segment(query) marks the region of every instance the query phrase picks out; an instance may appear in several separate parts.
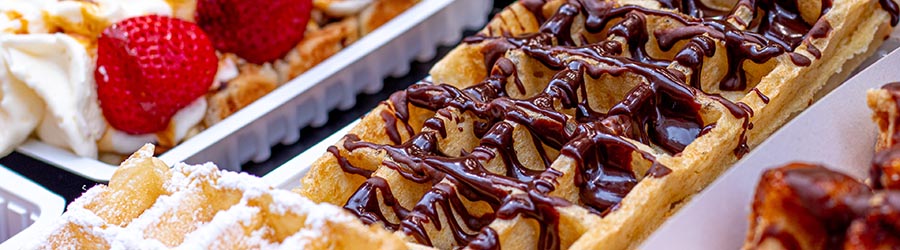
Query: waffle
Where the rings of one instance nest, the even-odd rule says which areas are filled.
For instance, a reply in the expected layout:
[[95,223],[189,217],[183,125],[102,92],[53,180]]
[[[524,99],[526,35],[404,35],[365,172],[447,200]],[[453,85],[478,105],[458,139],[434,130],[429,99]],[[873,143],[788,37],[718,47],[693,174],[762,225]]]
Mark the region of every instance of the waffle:
[[[684,1],[674,6],[669,1],[530,1],[520,1],[504,9],[477,35],[467,38],[431,70],[433,81],[423,81],[397,93],[371,111],[349,133],[314,163],[296,191],[315,201],[344,206],[365,222],[403,233],[408,241],[441,249],[460,247],[518,249],[619,249],[634,248],[685,200],[708,184],[728,166],[811,102],[814,93],[829,81],[840,81],[875,49],[896,22],[897,11],[892,2],[862,1],[800,1],[799,7],[783,3],[742,1],[732,6],[698,6],[699,1]],[[787,33],[772,27],[792,27]]]
[[880,128],[868,184],[822,166],[802,163],[794,163],[765,171],[758,184],[750,216],[750,227],[743,249],[894,249],[900,246],[900,237],[897,233],[900,227],[897,223],[900,213],[900,147],[898,147],[896,124],[900,115],[897,111],[900,104],[896,101],[900,95],[900,83],[890,83],[879,89],[869,91],[867,95],[868,106],[873,110],[873,120]]
[[[95,90],[82,90],[84,98],[77,104],[62,106],[78,106],[86,114],[67,114],[74,112],[60,111],[57,120],[64,120],[74,116],[73,124],[80,125],[79,131],[71,132],[65,140],[55,133],[48,135],[34,133],[44,142],[69,149],[81,156],[101,159],[116,164],[147,141],[157,143],[157,153],[162,153],[206,128],[214,125],[330,57],[416,4],[420,0],[315,0],[312,15],[303,40],[282,58],[262,65],[249,63],[232,53],[219,53],[220,65],[215,81],[204,99],[205,103],[195,104],[202,112],[191,113],[185,121],[173,121],[169,129],[154,134],[130,135],[110,128],[100,113]],[[0,8],[0,35],[63,34],[83,46],[87,55],[87,64],[95,64],[97,39],[105,28],[127,16],[134,16],[150,13],[131,13],[143,8],[190,21],[195,19],[197,0],[178,0],[152,1],[132,10],[121,1],[36,1],[2,0]],[[3,108],[11,114],[0,116],[0,121],[17,123],[17,127],[2,138],[10,138],[0,143],[0,155],[5,155],[41,127],[62,126],[40,121],[41,117],[20,117],[20,114],[48,113],[56,110],[23,110],[15,106],[41,106],[33,103],[47,97],[19,89],[27,86],[10,86],[8,90],[0,90],[0,98],[8,101],[13,108]],[[78,85],[95,85],[92,75]],[[87,65],[88,71],[93,71],[94,65]]]
[[[258,65],[246,63],[241,60],[235,60],[241,75],[225,82],[215,91],[211,92],[207,97],[210,103],[210,107],[204,119],[206,127],[213,125],[224,119],[290,80],[304,73],[321,62],[335,54],[416,4],[419,0],[371,0],[367,1],[349,0],[315,0],[314,5],[314,13],[315,19],[308,26],[303,40],[281,60],[276,61],[270,65]],[[339,7],[345,2],[362,2],[360,10],[353,9],[343,12],[334,10],[335,6]]]
[[148,145],[130,157],[115,173],[108,186],[100,185],[93,187],[71,204],[58,222],[46,230],[46,234],[27,249],[290,249],[407,249],[400,237],[376,226],[365,226],[348,213],[332,205],[314,203],[290,191],[274,189],[262,183],[260,179],[243,174],[221,171],[211,164],[191,166],[180,164],[171,169],[153,156],[153,145]]

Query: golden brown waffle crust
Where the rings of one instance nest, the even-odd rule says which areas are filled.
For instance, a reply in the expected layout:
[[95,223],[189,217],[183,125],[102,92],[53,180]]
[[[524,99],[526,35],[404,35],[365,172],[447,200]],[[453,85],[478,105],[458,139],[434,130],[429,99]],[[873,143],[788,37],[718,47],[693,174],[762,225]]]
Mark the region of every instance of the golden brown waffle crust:
[[[811,59],[810,65],[800,67],[787,56],[774,57],[768,64],[745,67],[758,81],[753,88],[760,93],[721,93],[731,101],[745,105],[754,113],[745,120],[734,116],[721,103],[704,96],[696,100],[708,114],[702,119],[716,125],[714,129],[696,139],[679,154],[669,155],[654,149],[641,148],[654,153],[657,161],[673,171],[661,178],[643,178],[613,210],[601,218],[593,214],[566,209],[560,212],[564,218],[575,218],[568,225],[578,236],[564,239],[562,245],[577,249],[633,249],[694,194],[704,188],[739,158],[734,152],[745,136],[747,147],[752,148],[764,140],[796,113],[808,106],[817,92],[830,81],[843,81],[853,69],[872,54],[891,30],[888,13],[882,10],[877,1],[834,1],[832,9],[820,18],[831,24],[831,31],[826,36],[809,40],[808,44],[799,45],[795,52]],[[333,153],[326,153],[313,164],[298,191],[314,200],[342,205],[367,178],[345,173]],[[431,72],[435,84],[447,84],[460,89],[482,82],[488,71],[483,52],[486,44],[476,42],[461,44],[435,65]],[[414,136],[402,128],[402,123],[390,124],[381,117],[395,111],[394,103],[387,101],[374,109],[349,133],[360,137],[361,141],[378,144],[395,145],[386,131],[394,125],[404,141]],[[522,4],[517,2],[501,11],[480,33],[517,35],[536,32],[539,28],[537,18]],[[391,180],[391,171],[377,165],[391,160],[384,152],[373,150],[346,150],[346,139],[335,144],[341,158],[345,158],[352,166],[363,166],[378,176]],[[532,248],[536,240],[528,237],[527,220],[516,218],[513,222],[507,221],[489,226],[499,232],[503,248]],[[423,131],[422,122],[432,116],[440,117],[448,128],[456,126],[465,127],[460,131],[471,129],[471,124],[454,122],[451,117],[444,117],[433,112],[417,111],[410,105],[410,122],[413,134]],[[545,5],[543,12],[549,17],[566,1],[556,0]],[[659,8],[657,1],[620,1],[622,5],[631,4]],[[519,52],[509,51],[504,55],[515,62],[525,64]],[[816,57],[808,51],[810,45],[821,50],[821,57]],[[415,193],[421,190],[399,188],[393,192]],[[552,167],[566,166],[568,162],[557,160]],[[406,186],[400,178],[390,185]],[[525,66],[518,66],[518,72],[529,72]],[[464,148],[468,145],[448,145],[440,146]],[[748,130],[746,124],[753,124],[753,128]]]

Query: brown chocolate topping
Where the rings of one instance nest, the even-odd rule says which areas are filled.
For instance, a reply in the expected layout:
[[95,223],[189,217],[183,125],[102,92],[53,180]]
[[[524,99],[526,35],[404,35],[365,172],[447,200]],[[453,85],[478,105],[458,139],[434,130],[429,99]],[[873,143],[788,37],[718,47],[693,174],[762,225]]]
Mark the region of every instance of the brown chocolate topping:
[[660,164],[653,164],[647,173],[647,176],[657,178],[661,178],[666,176],[672,172],[672,170]]
[[768,104],[770,100],[770,98],[765,95],[757,88],[753,88],[752,91],[756,93],[759,98],[764,102],[762,103]]
[[832,29],[830,22],[826,19],[820,19],[820,20],[816,22],[814,26],[810,29],[809,34],[810,37],[815,39],[824,38],[829,34]]
[[326,150],[335,157],[343,171],[347,173],[363,176],[367,178],[372,176],[372,171],[359,168],[352,166],[347,159],[340,155],[338,148],[334,146],[331,146]]
[[[801,19],[795,1],[747,0],[738,3],[754,10],[755,20],[741,28],[725,21],[733,12],[712,9],[695,0],[661,0],[664,6],[676,9],[679,13],[647,9],[637,6],[615,6],[612,2],[593,0],[572,0],[562,5],[553,16],[543,15],[545,0],[520,0],[520,4],[534,14],[541,25],[539,32],[515,37],[494,37],[490,34],[481,34],[464,39],[465,43],[481,43],[488,77],[478,84],[462,89],[447,85],[424,82],[392,95],[388,103],[392,110],[381,113],[393,145],[379,145],[361,141],[352,135],[345,138],[343,147],[351,151],[362,148],[382,151],[388,156],[383,164],[408,180],[433,186],[414,208],[405,208],[394,198],[386,180],[371,176],[344,206],[367,223],[379,222],[393,230],[401,230],[423,244],[432,245],[424,224],[431,223],[439,229],[448,226],[458,245],[479,249],[499,249],[498,233],[486,226],[495,219],[508,219],[520,216],[539,221],[539,249],[558,249],[560,244],[558,207],[570,205],[569,201],[550,196],[561,173],[551,167],[551,160],[544,147],[552,148],[576,161],[575,185],[580,189],[578,203],[601,215],[613,210],[638,182],[631,166],[634,160],[646,160],[653,164],[646,176],[663,179],[672,170],[657,162],[654,156],[639,149],[625,138],[656,147],[676,155],[698,137],[714,129],[716,124],[704,124],[696,96],[705,95],[723,104],[733,116],[744,120],[740,142],[734,153],[740,157],[748,151],[746,133],[754,125],[749,122],[754,111],[746,105],[702,92],[700,78],[704,60],[716,53],[717,43],[723,44],[729,63],[728,72],[718,85],[723,91],[747,91],[748,85],[743,67],[746,59],[760,64],[786,53],[799,65],[809,65],[811,60],[792,51],[807,37],[826,36],[831,25],[819,21],[814,27]],[[449,135],[444,121],[435,117],[425,121],[425,129],[416,135],[409,123],[409,105],[433,111],[447,119],[457,119],[449,109],[474,116],[474,133],[481,141],[478,147],[457,157],[448,157],[437,148],[439,141]],[[627,73],[642,77],[647,81],[635,87],[618,103],[604,113],[593,109],[589,102],[586,82],[606,75],[619,76]],[[509,98],[507,84],[515,84],[513,89],[523,95],[527,92],[516,67],[505,55],[510,50],[520,51],[556,72],[544,90],[525,100]],[[515,149],[514,129],[526,129],[541,161],[536,167],[521,162]],[[663,50],[670,50],[680,41],[688,41],[672,60],[653,57],[645,50],[652,36]],[[683,26],[650,33],[647,28],[649,16],[668,18]],[[464,206],[460,196],[472,201],[488,203],[495,213],[474,215]],[[373,173],[355,168],[332,147],[328,149],[337,159],[344,171],[369,177]],[[499,174],[488,171],[483,164],[499,157],[506,170]],[[588,44],[589,35],[602,35],[625,38],[625,43],[609,40]],[[575,20],[584,20],[584,26],[590,34],[571,34]],[[689,83],[685,73],[669,68],[673,61],[691,69]],[[381,212],[379,200],[397,216],[389,219]],[[405,129],[412,137],[403,143],[398,128]],[[830,1],[823,1],[822,14],[831,9]],[[453,219],[441,225],[440,215]],[[769,99],[756,90],[765,103]],[[744,30],[759,30],[759,35]]]
[[892,0],[879,0],[881,7],[891,15],[891,25],[896,26],[900,20],[900,9],[897,4]]
[[[894,191],[882,193],[883,199],[872,199],[876,194],[869,187],[849,176],[833,171],[821,166],[798,163],[794,163],[783,167],[767,171],[760,183],[753,206],[754,216],[765,216],[770,219],[775,216],[794,216],[796,217],[777,223],[790,224],[791,231],[786,231],[784,226],[767,226],[759,237],[757,244],[767,240],[775,240],[788,249],[800,249],[801,242],[809,239],[824,240],[825,249],[841,249],[846,237],[852,233],[848,228],[854,222],[864,220],[874,220],[883,225],[900,219],[900,203],[896,202],[900,198],[900,194]],[[764,202],[776,202],[781,205],[770,205]],[[771,195],[776,198],[765,197]],[[858,241],[854,243],[868,243]]]

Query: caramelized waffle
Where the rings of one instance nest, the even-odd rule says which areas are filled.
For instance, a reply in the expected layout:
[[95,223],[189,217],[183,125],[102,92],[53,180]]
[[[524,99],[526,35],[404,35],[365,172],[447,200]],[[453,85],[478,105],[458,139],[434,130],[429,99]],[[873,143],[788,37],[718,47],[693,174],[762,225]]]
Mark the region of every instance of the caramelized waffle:
[[900,227],[897,223],[900,213],[900,147],[896,146],[898,141],[896,125],[900,115],[897,111],[900,106],[900,83],[890,83],[880,89],[868,91],[867,101],[879,130],[875,156],[872,163],[868,185],[851,177],[819,165],[796,163],[765,171],[758,185],[750,216],[750,227],[743,249],[894,249],[900,247]]
[[751,215],[751,223],[744,249],[895,249],[900,246],[900,234],[896,233],[900,228],[897,222],[900,215],[900,192],[893,190],[875,190],[851,177],[817,165],[795,163],[765,172],[758,186]]
[[274,189],[262,183],[260,179],[243,174],[221,171],[211,164],[191,166],[180,164],[171,169],[153,156],[153,145],[148,145],[130,157],[115,173],[108,186],[100,185],[94,187],[70,204],[60,220],[47,230],[46,236],[26,248],[43,249],[311,249],[407,249],[400,237],[376,226],[365,226],[346,211],[328,204],[316,204],[290,191]]
[[501,11],[479,34],[468,38],[432,69],[433,82],[423,81],[395,94],[366,115],[354,129],[314,163],[297,191],[314,201],[342,205],[365,222],[403,233],[410,242],[445,249],[458,247],[520,249],[601,248],[606,249],[634,248],[686,199],[709,183],[728,166],[812,101],[813,94],[829,81],[840,81],[878,46],[897,21],[897,7],[892,1],[732,1],[724,7],[722,1],[674,1],[522,0]]

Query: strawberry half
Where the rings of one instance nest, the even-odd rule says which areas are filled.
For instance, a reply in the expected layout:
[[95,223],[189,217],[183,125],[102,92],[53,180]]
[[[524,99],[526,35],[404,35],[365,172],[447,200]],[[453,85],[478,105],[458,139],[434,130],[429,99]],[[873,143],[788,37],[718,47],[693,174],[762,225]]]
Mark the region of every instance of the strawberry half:
[[302,40],[312,9],[312,0],[274,0],[266,1],[228,0],[199,0],[197,4],[196,17],[196,22],[210,37],[216,49],[226,52],[231,52],[252,63],[260,64],[281,58]]
[[112,127],[130,134],[142,134],[158,132],[166,129],[172,117],[175,113],[206,93],[214,79],[217,69],[218,60],[211,42],[203,31],[195,24],[177,19],[158,15],[150,15],[126,19],[105,29],[98,41],[98,56],[95,74],[98,95],[103,113]]

